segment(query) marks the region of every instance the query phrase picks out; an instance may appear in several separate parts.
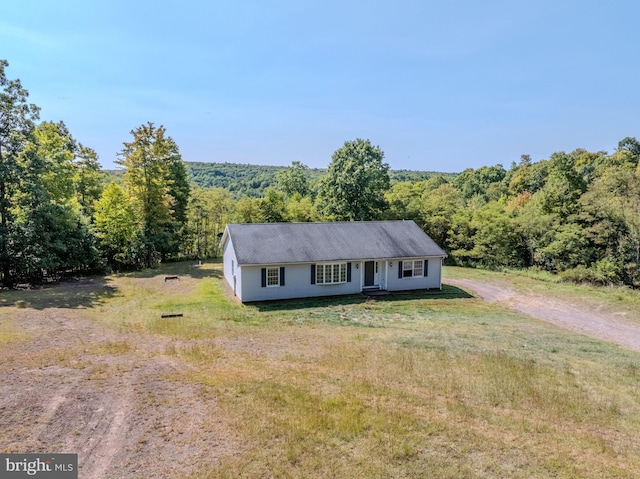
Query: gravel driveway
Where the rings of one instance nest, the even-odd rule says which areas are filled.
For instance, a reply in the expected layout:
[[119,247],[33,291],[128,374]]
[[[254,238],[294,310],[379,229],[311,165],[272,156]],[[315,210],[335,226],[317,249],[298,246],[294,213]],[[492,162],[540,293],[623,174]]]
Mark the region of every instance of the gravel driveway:
[[445,279],[444,282],[471,291],[488,302],[502,302],[510,308],[529,315],[535,318],[552,323],[564,328],[585,334],[594,338],[613,343],[628,349],[640,352],[640,324],[628,320],[625,312],[615,313],[594,310],[586,305],[577,304],[571,301],[518,291],[497,284],[468,279]]

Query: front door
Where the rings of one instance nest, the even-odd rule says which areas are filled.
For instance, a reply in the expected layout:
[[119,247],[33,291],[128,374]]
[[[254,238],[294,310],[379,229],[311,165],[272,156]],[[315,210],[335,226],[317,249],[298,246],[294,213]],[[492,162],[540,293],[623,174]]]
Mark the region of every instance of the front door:
[[374,261],[366,261],[364,265],[364,286],[366,287],[370,286],[374,286],[375,282],[375,266]]

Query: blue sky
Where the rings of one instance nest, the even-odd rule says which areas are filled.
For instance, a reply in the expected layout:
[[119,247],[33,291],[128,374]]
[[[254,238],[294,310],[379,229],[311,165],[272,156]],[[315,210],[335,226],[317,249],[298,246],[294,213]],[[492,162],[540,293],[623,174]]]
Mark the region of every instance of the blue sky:
[[133,129],[148,121],[165,126],[187,161],[227,162],[284,165],[298,160],[312,167],[327,167],[333,152],[349,139],[364,138],[381,147],[392,169],[455,171],[500,163],[507,167],[526,153],[536,160],[547,158],[554,152],[578,149],[614,151],[618,141],[627,136],[640,137],[640,27],[640,3],[635,0],[570,0],[332,1],[152,1],[121,0],[41,1],[5,1],[0,18],[0,57],[9,60],[8,78],[19,78],[30,93],[30,100],[41,107],[41,120],[64,121],[78,141],[97,150],[102,166],[109,169]]

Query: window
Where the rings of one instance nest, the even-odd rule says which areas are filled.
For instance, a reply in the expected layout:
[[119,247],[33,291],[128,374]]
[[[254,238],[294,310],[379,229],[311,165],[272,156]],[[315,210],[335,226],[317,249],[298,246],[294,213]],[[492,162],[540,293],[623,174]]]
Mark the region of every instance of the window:
[[285,267],[269,267],[261,268],[261,287],[270,287],[285,286]]
[[411,261],[404,261],[403,264],[403,277],[412,277],[413,275],[413,262]]
[[412,263],[414,263],[413,268],[413,276],[415,277],[419,277],[423,276],[423,261],[421,260],[417,260]]
[[412,260],[414,261],[408,260],[410,261],[403,261],[402,266],[403,270],[402,271],[402,277],[422,277],[424,274],[424,269],[423,271],[424,264],[423,260]]
[[316,284],[323,284],[324,282],[324,265],[316,265]]
[[280,271],[278,267],[271,267],[267,268],[267,287],[275,286],[279,286],[280,280]]
[[316,264],[316,284],[332,284],[347,283],[347,263],[333,263],[329,264]]

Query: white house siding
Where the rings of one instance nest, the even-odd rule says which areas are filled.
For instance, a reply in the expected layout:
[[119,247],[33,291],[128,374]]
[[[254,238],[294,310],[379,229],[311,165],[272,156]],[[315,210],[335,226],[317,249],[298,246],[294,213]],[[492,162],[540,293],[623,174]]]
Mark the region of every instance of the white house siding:
[[[238,282],[238,297],[242,289],[242,295],[240,299],[244,302],[312,297],[353,294],[361,292],[360,275],[356,274],[355,261],[352,265],[352,282],[330,285],[311,284],[311,264],[278,265],[248,266],[242,266],[242,283]],[[281,267],[285,267],[285,286],[262,287],[261,272],[262,267]]]
[[[418,289],[441,289],[441,269],[442,259],[438,257],[425,259],[428,263],[428,275],[425,277],[420,277],[398,278],[398,274],[399,260],[390,260],[387,277],[386,289],[390,291],[398,291]],[[423,259],[421,258],[409,258],[409,260],[414,259]]]
[[225,279],[233,291],[234,289],[234,280],[235,282],[235,293],[240,300],[242,300],[242,287],[241,289],[242,273],[241,268],[238,267],[237,260],[231,239],[230,237],[224,245],[223,256],[223,272]]

